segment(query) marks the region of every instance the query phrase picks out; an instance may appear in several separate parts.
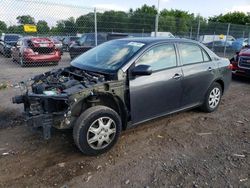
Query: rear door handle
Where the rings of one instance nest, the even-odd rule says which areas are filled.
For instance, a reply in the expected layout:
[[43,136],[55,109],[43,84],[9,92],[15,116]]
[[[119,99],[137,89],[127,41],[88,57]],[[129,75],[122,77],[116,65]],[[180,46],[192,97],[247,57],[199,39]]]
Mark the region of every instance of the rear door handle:
[[183,76],[180,74],[176,73],[173,77],[173,79],[179,79]]
[[209,67],[208,70],[210,72],[214,69],[211,67]]

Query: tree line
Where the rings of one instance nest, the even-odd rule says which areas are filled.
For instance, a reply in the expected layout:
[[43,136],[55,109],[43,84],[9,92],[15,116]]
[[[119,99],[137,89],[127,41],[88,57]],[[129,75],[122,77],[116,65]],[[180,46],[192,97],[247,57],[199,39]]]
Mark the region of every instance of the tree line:
[[[207,19],[198,15],[195,15],[186,11],[170,9],[172,10],[163,9],[159,14],[159,31],[169,31],[176,35],[193,35],[193,37],[198,33],[211,34],[216,30],[217,34],[226,32],[227,24],[223,25],[219,23],[229,23],[242,25],[241,27],[247,30],[247,25],[250,24],[250,15],[246,15],[245,13],[239,12],[228,13],[223,15],[214,16]],[[136,10],[131,9],[127,12],[119,11],[106,11],[101,13],[97,12],[97,20],[98,32],[113,32],[136,33],[149,33],[155,30],[155,18],[157,14],[157,10],[155,6],[150,6],[144,5]],[[45,35],[73,35],[77,33],[81,33],[94,32],[94,12],[87,13],[89,14],[82,15],[77,18],[71,17],[65,20],[58,20],[55,26],[49,27],[47,20],[40,20],[36,21],[35,18],[30,15],[21,15],[16,18],[18,24],[9,26],[3,21],[0,20],[0,33],[18,33],[23,34],[23,24],[36,24],[37,26],[38,34]],[[200,26],[200,30],[198,31],[198,25]],[[238,32],[242,32],[241,28]]]

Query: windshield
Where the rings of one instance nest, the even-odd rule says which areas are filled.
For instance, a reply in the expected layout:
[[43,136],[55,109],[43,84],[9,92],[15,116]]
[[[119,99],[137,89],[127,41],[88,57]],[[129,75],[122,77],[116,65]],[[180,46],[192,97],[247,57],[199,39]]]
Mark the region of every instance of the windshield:
[[74,60],[72,61],[71,65],[82,69],[89,69],[102,72],[105,71],[112,72],[118,69],[140,50],[145,44],[140,42],[135,42],[119,40],[114,40],[105,43],[94,48],[81,55]]
[[9,42],[13,41],[17,41],[20,37],[16,35],[7,35],[3,38],[5,39],[3,40],[8,42],[9,40]]

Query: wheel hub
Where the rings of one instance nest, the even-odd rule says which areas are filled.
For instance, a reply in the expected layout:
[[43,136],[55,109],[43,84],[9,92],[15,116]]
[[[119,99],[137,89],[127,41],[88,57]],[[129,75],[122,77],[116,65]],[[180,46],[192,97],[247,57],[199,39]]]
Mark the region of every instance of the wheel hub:
[[93,122],[89,128],[88,132],[87,133],[87,141],[90,147],[91,147],[94,149],[102,149],[108,146],[113,140],[115,136],[116,130],[116,125],[114,121],[111,118],[107,117],[102,117]]
[[216,87],[217,88],[215,88],[210,92],[209,99],[209,107],[213,109],[217,107],[220,101],[221,93],[220,89]]

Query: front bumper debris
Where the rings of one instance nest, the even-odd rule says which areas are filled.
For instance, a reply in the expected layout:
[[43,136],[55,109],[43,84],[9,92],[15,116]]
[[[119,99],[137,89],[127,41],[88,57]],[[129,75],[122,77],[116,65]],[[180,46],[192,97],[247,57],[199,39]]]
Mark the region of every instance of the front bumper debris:
[[40,114],[42,115],[30,116],[32,117],[27,117],[26,120],[27,125],[32,127],[37,128],[41,127],[43,130],[43,135],[44,139],[48,140],[49,139],[51,138],[51,128],[53,124],[53,119],[52,115],[48,114]]

